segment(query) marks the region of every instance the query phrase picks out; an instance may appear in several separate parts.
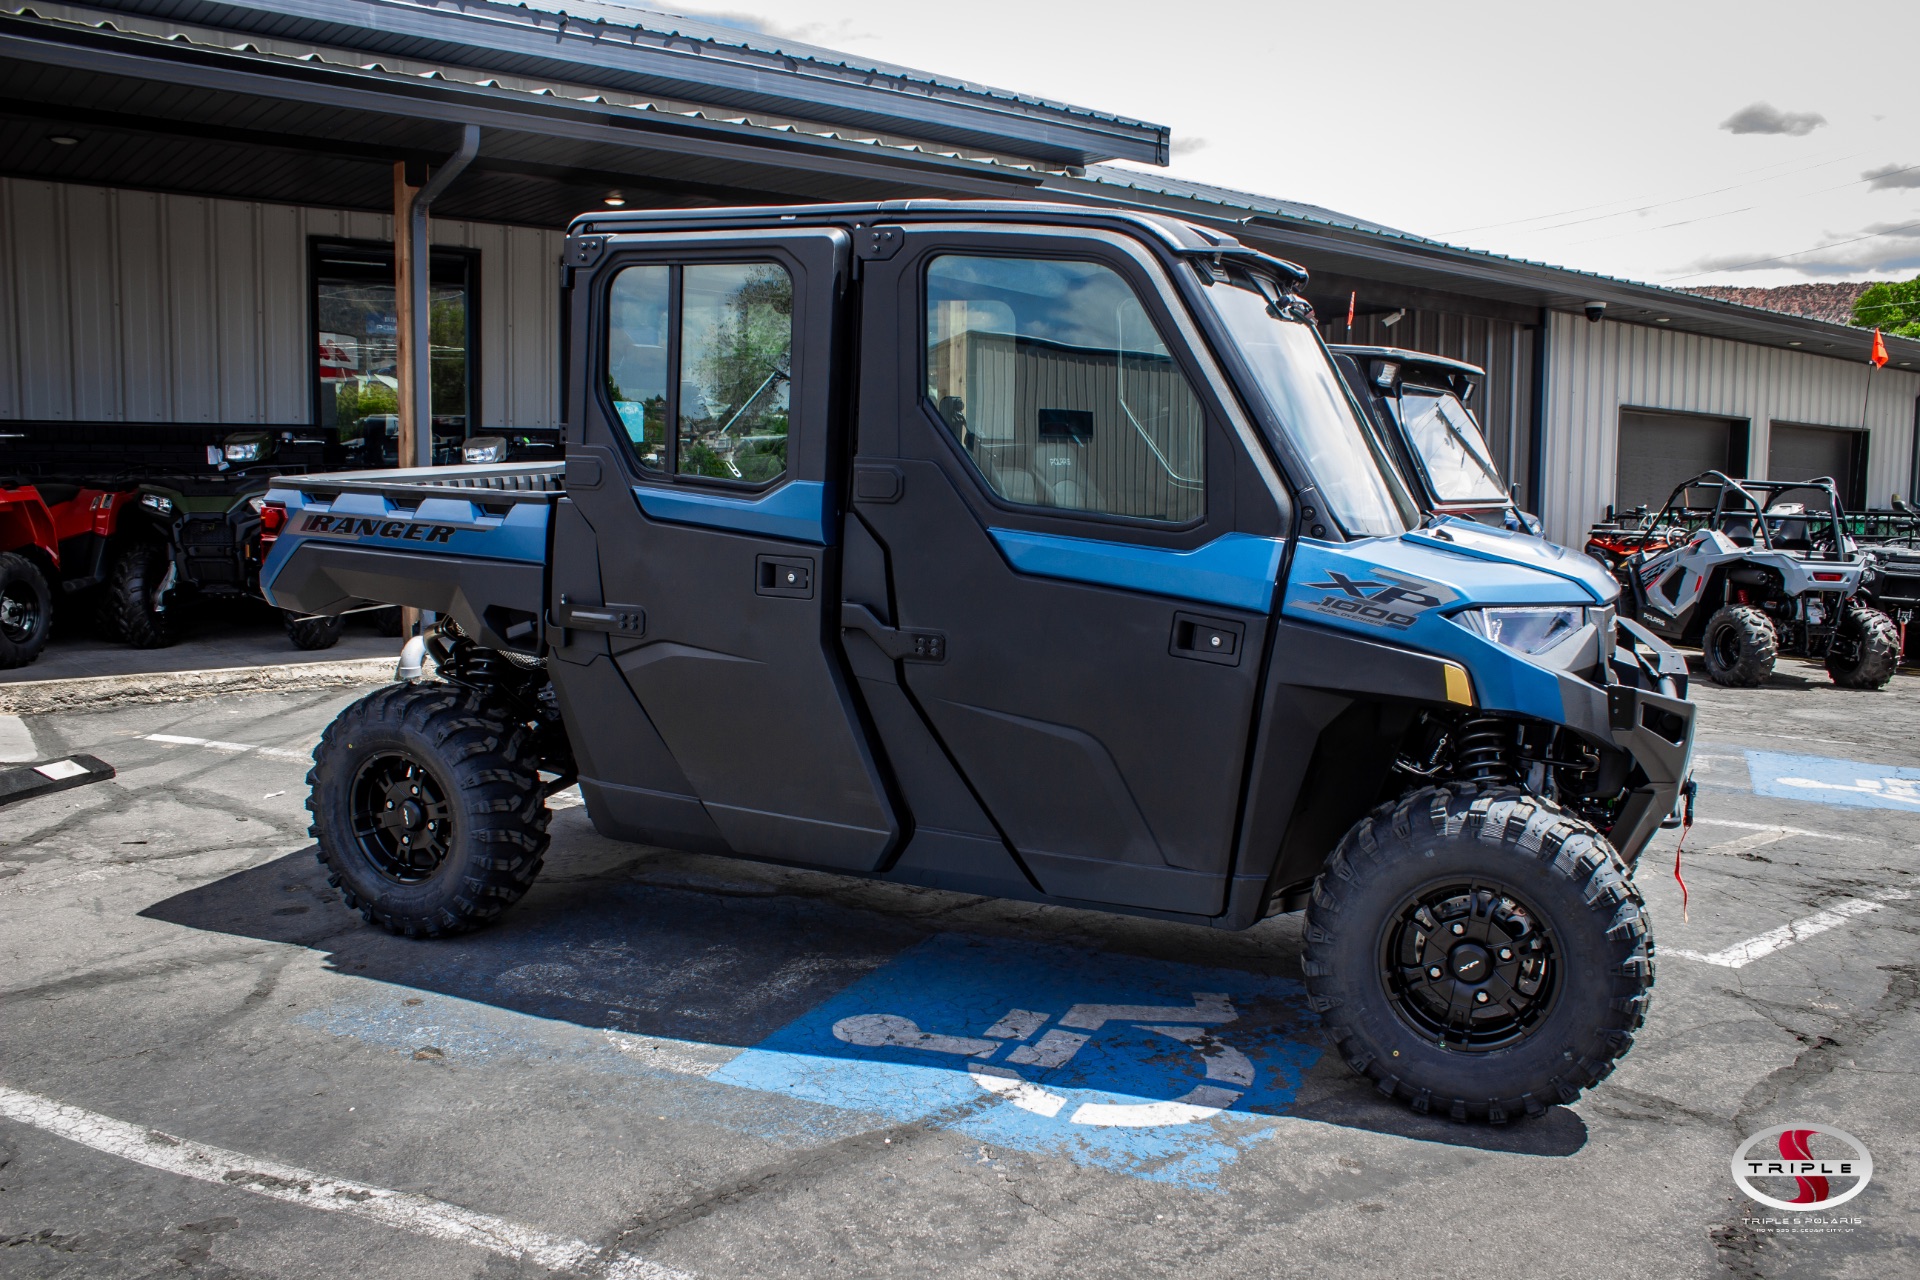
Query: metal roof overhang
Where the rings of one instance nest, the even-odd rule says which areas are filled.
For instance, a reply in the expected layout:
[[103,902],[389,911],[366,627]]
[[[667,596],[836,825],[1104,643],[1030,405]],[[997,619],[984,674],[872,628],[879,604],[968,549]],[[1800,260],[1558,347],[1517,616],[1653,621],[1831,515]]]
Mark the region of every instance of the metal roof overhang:
[[[1019,197],[1039,181],[1026,169],[663,112],[645,112],[570,99],[133,37],[112,32],[0,18],[0,121],[0,172],[29,177],[219,196],[379,210],[392,208],[391,162],[402,159],[438,160],[454,148],[462,124],[483,128],[482,156],[435,208],[442,216],[559,227],[617,187],[636,204],[773,203],[947,195]],[[53,133],[86,133],[82,146],[54,147],[45,140]]]
[[642,22],[671,16],[635,10],[628,28],[534,6],[484,2],[455,6],[364,0],[81,0],[90,9],[131,13],[236,32],[496,72],[690,100],[740,111],[779,115],[1028,158],[1050,164],[1080,166],[1115,157],[1163,165],[1169,158],[1169,128],[943,80],[897,67],[875,71],[746,45],[734,47],[642,29]]
[[[1335,301],[1343,314],[1350,289],[1378,305],[1464,310],[1521,323],[1538,323],[1544,309],[1578,313],[1590,300],[1607,303],[1606,319],[1865,362],[1873,340],[1869,330],[1733,304],[1663,288],[1452,247],[1404,235],[1331,225],[1132,188],[1105,188],[1097,181],[1048,177],[1039,196],[1154,209],[1204,225],[1225,228],[1251,245],[1306,266],[1312,274],[1306,293],[1323,307]],[[1893,366],[1920,369],[1920,341],[1889,336],[1885,339]]]

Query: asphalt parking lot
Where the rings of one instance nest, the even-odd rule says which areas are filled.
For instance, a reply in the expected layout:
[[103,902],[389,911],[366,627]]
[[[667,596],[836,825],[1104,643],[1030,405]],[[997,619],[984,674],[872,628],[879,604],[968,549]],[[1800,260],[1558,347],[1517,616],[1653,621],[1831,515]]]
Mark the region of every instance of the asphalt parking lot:
[[[1649,1025],[1614,1076],[1573,1108],[1496,1130],[1413,1116],[1376,1098],[1323,1043],[1301,996],[1297,915],[1239,934],[993,901],[617,844],[597,837],[578,804],[557,811],[547,869],[528,898],[491,931],[439,943],[399,941],[364,925],[329,892],[305,831],[303,772],[322,725],[354,694],[336,689],[89,709],[0,723],[0,746],[44,758],[90,752],[118,768],[114,780],[0,807],[0,1275],[43,1277],[699,1276],[1475,1276],[1883,1276],[1908,1269],[1920,1230],[1916,1064],[1920,1059],[1920,680],[1905,674],[1877,695],[1835,690],[1817,668],[1786,662],[1771,688],[1740,693],[1701,685],[1700,799],[1684,860],[1686,918],[1673,872],[1676,833],[1663,833],[1639,870],[1661,955]],[[1868,1188],[1830,1215],[1775,1214],[1737,1192],[1728,1165],[1746,1136],[1793,1120],[1832,1125],[1861,1139],[1876,1161]],[[1103,1029],[1025,1105],[966,1071],[967,1047],[1024,1011],[1062,1013],[1105,1005]],[[931,1035],[925,1050],[861,1046],[834,1029],[904,1019]],[[1178,1101],[1209,1079],[1234,1083],[1225,1111]],[[1181,1020],[1208,1028],[1233,1056],[1197,1054]]]

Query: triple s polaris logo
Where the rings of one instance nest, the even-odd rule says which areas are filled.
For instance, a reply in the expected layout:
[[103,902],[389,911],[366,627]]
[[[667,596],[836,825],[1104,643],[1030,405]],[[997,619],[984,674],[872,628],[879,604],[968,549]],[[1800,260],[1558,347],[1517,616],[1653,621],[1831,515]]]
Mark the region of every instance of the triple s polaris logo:
[[1310,589],[1329,593],[1317,601],[1304,601],[1302,607],[1372,625],[1401,629],[1411,626],[1423,612],[1454,599],[1456,594],[1437,584],[1377,569],[1356,578],[1330,568],[1326,580],[1304,584]]
[[[1865,1146],[1849,1134],[1830,1126],[1807,1123],[1794,1123],[1771,1128],[1746,1139],[1732,1158],[1732,1174],[1737,1187],[1750,1198],[1769,1207],[1801,1213],[1834,1209],[1862,1193],[1873,1175],[1873,1161]],[[1796,1191],[1790,1200],[1776,1194],[1785,1192],[1790,1182]]]

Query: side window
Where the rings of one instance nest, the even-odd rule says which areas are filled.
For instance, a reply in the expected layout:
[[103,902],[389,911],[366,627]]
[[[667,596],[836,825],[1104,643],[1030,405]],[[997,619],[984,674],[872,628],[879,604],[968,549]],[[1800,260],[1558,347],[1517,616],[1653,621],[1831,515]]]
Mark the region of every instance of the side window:
[[1205,416],[1202,406],[1132,289],[1117,272],[1097,264],[1073,261],[947,255],[929,264],[925,341],[929,400],[995,492],[1008,502],[1185,524],[1204,515]]
[[786,470],[793,333],[793,288],[790,273],[776,263],[645,265],[626,268],[615,277],[609,293],[607,392],[638,460],[645,468],[666,474],[756,484],[777,480]]

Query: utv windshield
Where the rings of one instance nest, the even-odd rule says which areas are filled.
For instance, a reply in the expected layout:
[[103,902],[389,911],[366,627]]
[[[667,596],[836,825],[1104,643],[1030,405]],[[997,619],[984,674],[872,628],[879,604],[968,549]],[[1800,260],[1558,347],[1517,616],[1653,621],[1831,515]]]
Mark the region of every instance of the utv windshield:
[[1450,392],[1407,384],[1402,390],[1398,405],[1401,422],[1437,500],[1445,502],[1490,501],[1505,502],[1507,495],[1482,433],[1463,404]]
[[1259,386],[1293,455],[1307,468],[1331,517],[1352,537],[1396,535],[1412,527],[1417,519],[1412,503],[1380,448],[1360,420],[1315,330],[1305,322],[1275,316],[1266,297],[1248,281],[1238,280],[1206,291]]

